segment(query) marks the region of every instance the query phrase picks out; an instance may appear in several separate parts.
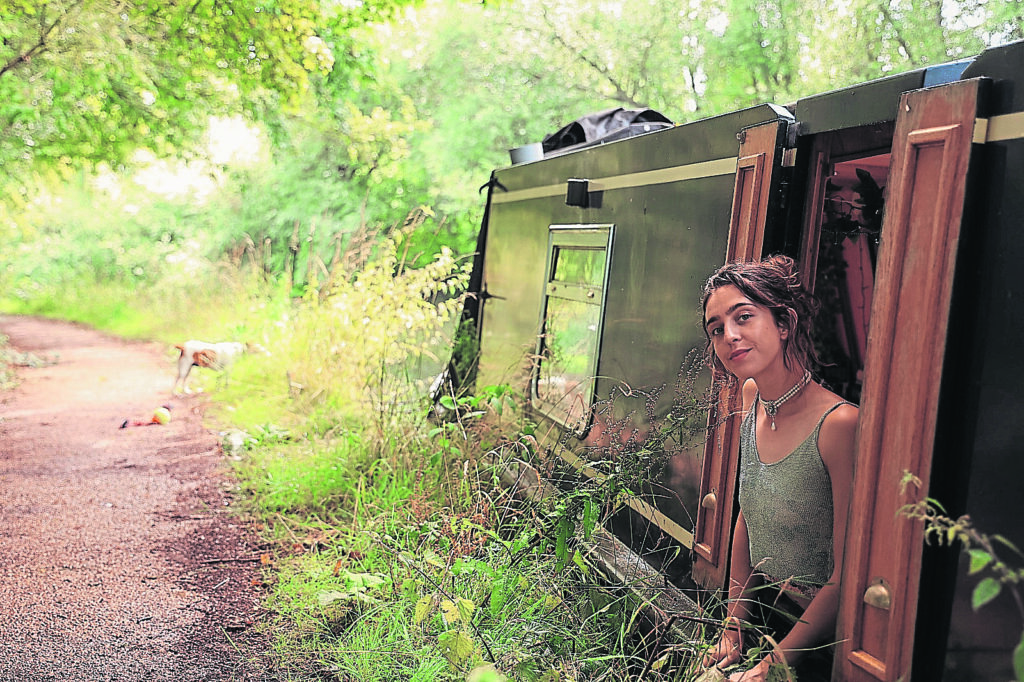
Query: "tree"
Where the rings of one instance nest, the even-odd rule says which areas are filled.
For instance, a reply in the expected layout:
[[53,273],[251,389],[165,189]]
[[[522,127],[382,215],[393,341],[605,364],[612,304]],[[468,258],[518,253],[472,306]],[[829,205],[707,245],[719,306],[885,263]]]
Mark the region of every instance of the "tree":
[[989,47],[1024,37],[1024,5],[1016,0],[867,0],[837,3],[832,0],[818,0],[811,12],[818,20],[802,71],[818,92],[892,74],[971,57]]
[[379,0],[351,5],[352,9],[325,11],[317,0],[7,0],[0,21],[0,165],[8,179],[33,167],[72,168],[104,162],[113,165],[127,162],[138,148],[147,148],[162,156],[192,153],[205,130],[210,115],[242,112],[253,118],[272,117],[294,105],[306,94],[311,74],[330,72],[335,59],[321,35],[344,32],[354,25],[388,16],[403,0]]
[[478,191],[494,168],[509,164],[508,150],[545,137],[580,116],[611,107],[653,107],[678,123],[764,102],[782,103],[892,73],[960,58],[1022,34],[1024,4],[1016,0],[569,0],[506,0],[486,3],[457,0],[6,0],[0,19],[0,230],[11,230],[25,213],[32,173],[47,171],[55,184],[66,180],[74,170],[131,163],[139,149],[185,160],[200,155],[210,115],[242,114],[272,141],[274,166],[234,171],[238,183],[221,189],[222,202],[208,209],[214,241],[229,252],[250,240],[269,247],[279,269],[298,239],[322,260],[330,260],[341,240],[361,229],[398,225],[416,206],[428,206],[440,218],[411,253],[430,253],[439,240],[462,252],[471,250],[484,200]]

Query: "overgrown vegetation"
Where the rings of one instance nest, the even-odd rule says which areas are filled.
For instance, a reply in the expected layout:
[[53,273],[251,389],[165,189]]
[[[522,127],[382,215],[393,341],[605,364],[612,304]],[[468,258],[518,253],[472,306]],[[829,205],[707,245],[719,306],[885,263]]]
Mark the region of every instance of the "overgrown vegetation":
[[[496,483],[495,456],[508,449],[530,457],[532,425],[521,422],[507,389],[483,388],[476,395],[442,400],[457,419],[431,423],[424,387],[410,369],[412,360],[438,345],[431,335],[448,323],[450,300],[428,310],[418,303],[434,295],[436,283],[459,284],[456,265],[440,258],[434,267],[410,272],[395,266],[395,251],[385,246],[376,261],[326,296],[304,300],[287,326],[284,366],[296,368],[287,395],[255,395],[253,378],[282,363],[282,357],[252,358],[233,380],[239,386],[222,395],[225,411],[239,431],[229,433],[229,442],[240,445],[238,470],[251,502],[250,510],[279,549],[270,568],[279,652],[298,675],[365,680],[422,679],[625,680],[651,664],[637,650],[639,605],[606,596],[596,602],[599,578],[564,531],[576,508],[526,503]],[[434,324],[431,331],[392,323],[398,318]],[[596,506],[583,516],[587,535],[599,518]],[[315,328],[300,322],[303,315],[315,315]],[[402,318],[409,305],[421,315]],[[391,339],[364,343],[380,333]],[[264,408],[276,399],[276,416]]]
[[681,672],[638,645],[644,633],[639,604],[602,590],[603,578],[575,547],[575,536],[589,535],[602,512],[594,502],[575,498],[554,506],[524,501],[496,483],[495,460],[505,451],[536,461],[531,424],[522,421],[505,387],[480,388],[476,395],[446,398],[458,420],[429,421],[428,380],[448,357],[467,264],[444,249],[424,267],[408,267],[406,233],[431,220],[419,209],[402,225],[373,236],[373,249],[360,256],[349,251],[317,272],[304,296],[295,299],[283,276],[269,277],[256,247],[229,261],[216,262],[196,254],[187,277],[165,263],[183,247],[175,240],[139,270],[113,259],[104,279],[88,277],[85,267],[56,287],[37,281],[34,300],[45,312],[129,334],[174,341],[189,336],[252,340],[267,351],[250,353],[234,367],[229,385],[214,391],[214,376],[199,375],[213,399],[211,412],[247,497],[246,512],[271,545],[264,566],[276,651],[288,679],[389,680],[626,680],[647,669],[648,679],[680,679]]
[[[508,455],[534,458],[532,426],[519,419],[501,386],[447,399],[458,422],[428,423],[424,384],[446,359],[482,203],[477,190],[513,147],[537,141],[576,117],[607,107],[654,107],[679,122],[765,102],[780,102],[887,74],[955,59],[1021,36],[1021,4],[1010,2],[908,3],[862,0],[841,4],[718,2],[673,3],[376,1],[340,4],[299,1],[218,3],[145,0],[126,8],[95,0],[68,3],[16,0],[0,21],[0,161],[0,309],[77,320],[123,335],[179,342],[185,338],[246,340],[267,350],[247,356],[216,400],[214,413],[250,498],[249,511],[278,549],[265,566],[280,652],[296,679],[626,679],[642,671],[652,679],[686,674],[634,644],[640,632],[637,604],[602,593],[598,574],[573,545],[661,465],[661,445],[687,441],[704,404],[677,405],[663,431],[639,437],[611,411],[604,423],[606,474],[551,507],[515,500],[494,482],[493,463]],[[472,373],[470,333],[459,338],[457,374]],[[230,132],[242,135],[228,155],[221,144]]]
[[[1024,553],[1008,539],[998,534],[989,534],[977,528],[967,514],[952,518],[939,500],[929,497],[901,507],[901,513],[909,519],[920,522],[923,526],[925,542],[941,547],[951,547],[963,552],[968,558],[968,574],[977,580],[971,593],[971,607],[975,612],[998,598],[1005,598],[1011,601],[1020,619],[1021,633],[1019,642],[1014,649],[1012,663],[1015,679],[1019,682],[1024,682],[1024,600],[1021,593],[1021,585],[1024,581]],[[921,489],[922,481],[910,472],[905,472],[901,484],[904,493],[910,484]]]

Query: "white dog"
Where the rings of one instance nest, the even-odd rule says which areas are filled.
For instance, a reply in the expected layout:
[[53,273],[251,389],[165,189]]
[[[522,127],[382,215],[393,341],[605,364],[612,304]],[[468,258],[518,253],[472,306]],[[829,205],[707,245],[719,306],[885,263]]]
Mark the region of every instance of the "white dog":
[[191,340],[175,346],[180,352],[177,364],[177,377],[172,391],[177,394],[179,389],[186,394],[191,392],[185,384],[193,366],[210,368],[222,372],[226,372],[232,363],[247,351],[245,344],[237,342],[208,343],[196,340]]

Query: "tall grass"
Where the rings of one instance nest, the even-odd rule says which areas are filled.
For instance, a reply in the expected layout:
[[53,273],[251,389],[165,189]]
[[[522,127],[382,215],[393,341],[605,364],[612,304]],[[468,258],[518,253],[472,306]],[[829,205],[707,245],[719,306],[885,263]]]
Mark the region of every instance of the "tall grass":
[[246,496],[245,511],[275,549],[264,558],[267,603],[275,617],[268,626],[288,680],[626,680],[646,669],[648,679],[670,679],[634,650],[631,638],[637,622],[635,604],[600,595],[600,578],[579,553],[567,563],[544,534],[547,512],[518,500],[496,483],[482,456],[496,443],[517,441],[526,425],[519,422],[506,392],[497,388],[472,404],[475,418],[502,409],[502,417],[469,429],[464,422],[439,426],[427,420],[426,380],[446,361],[466,271],[455,255],[443,250],[426,267],[406,267],[402,230],[375,240],[373,250],[323,266],[305,298],[292,300],[287,286],[278,286],[252,252],[231,265],[188,259],[188,267],[158,269],[147,281],[87,276],[22,297],[14,308],[82,321],[120,334],[171,341],[193,338],[244,340],[259,344],[235,366],[226,387],[203,375],[198,378],[210,392],[212,424],[225,433],[225,446]]
[[463,424],[430,424],[422,361],[438,363],[447,356],[458,301],[455,295],[466,274],[451,254],[443,252],[426,268],[406,269],[400,255],[400,239],[384,239],[364,267],[305,297],[264,331],[273,353],[249,358],[220,397],[220,416],[238,429],[237,471],[249,499],[249,510],[278,549],[267,572],[279,651],[298,680],[304,675],[344,680],[584,680],[628,680],[648,663],[632,652],[630,638],[636,619],[614,600],[595,603],[588,588],[600,580],[580,555],[566,566],[543,536],[544,520],[498,485],[482,461],[486,443],[518,438],[520,427],[502,390],[474,403],[477,417],[492,407],[506,410],[497,424],[466,431]]
[[324,449],[309,442],[265,447],[254,443],[238,465],[253,509],[279,548],[269,580],[275,585],[269,602],[279,617],[279,652],[311,674],[329,672],[333,679],[384,680],[409,679],[458,680],[490,671],[517,679],[628,679],[641,663],[627,655],[621,623],[595,607],[581,585],[595,582],[584,562],[559,570],[555,556],[537,541],[540,532],[522,506],[483,478],[482,469],[453,451],[436,458],[429,441],[414,438],[400,451],[374,453],[359,446],[356,432],[349,432]]

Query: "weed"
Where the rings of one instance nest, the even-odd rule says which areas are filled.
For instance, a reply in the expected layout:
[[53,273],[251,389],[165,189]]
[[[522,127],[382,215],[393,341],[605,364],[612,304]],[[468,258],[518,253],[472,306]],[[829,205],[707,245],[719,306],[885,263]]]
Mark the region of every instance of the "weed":
[[40,356],[33,353],[15,351],[9,346],[7,337],[0,334],[0,390],[9,390],[17,385],[17,379],[15,373],[15,368],[22,367],[42,367],[59,362],[59,356],[50,357]]
[[[959,545],[969,558],[968,574],[979,578],[972,592],[971,606],[976,611],[1005,593],[1009,593],[1024,626],[1024,601],[1019,587],[1024,580],[1024,566],[1010,564],[1004,557],[1008,553],[1014,556],[1018,562],[1024,558],[1024,553],[1006,538],[1000,535],[990,535],[976,529],[968,515],[951,518],[938,500],[926,498],[902,507],[900,513],[908,518],[923,523],[925,542],[945,546]],[[1021,637],[1013,653],[1013,668],[1016,681],[1024,682],[1024,628]],[[911,472],[905,470],[901,484],[901,493],[905,493],[910,484],[920,489],[923,482]]]
[[246,501],[241,506],[270,544],[263,565],[274,647],[283,667],[302,679],[417,680],[626,680],[648,665],[630,650],[637,610],[601,588],[592,568],[574,548],[574,527],[563,521],[561,541],[550,545],[544,532],[560,519],[579,518],[586,537],[604,510],[593,503],[553,509],[520,501],[499,485],[481,454],[501,448],[508,453],[532,449],[534,426],[521,420],[508,387],[482,387],[474,394],[443,399],[452,421],[427,422],[427,385],[446,360],[465,271],[451,253],[443,252],[424,268],[406,268],[401,230],[357,254],[359,270],[331,270],[321,286],[313,269],[307,296],[295,301],[258,267],[237,269],[192,258],[189,276],[146,270],[159,289],[121,280],[87,280],[67,298],[42,294],[32,303],[57,314],[92,298],[78,319],[123,333],[178,342],[184,338],[233,339],[258,342],[270,352],[245,356],[233,369],[230,384],[210,396],[214,408],[207,414],[220,426]]

